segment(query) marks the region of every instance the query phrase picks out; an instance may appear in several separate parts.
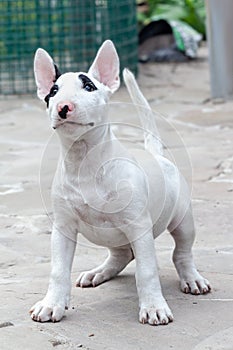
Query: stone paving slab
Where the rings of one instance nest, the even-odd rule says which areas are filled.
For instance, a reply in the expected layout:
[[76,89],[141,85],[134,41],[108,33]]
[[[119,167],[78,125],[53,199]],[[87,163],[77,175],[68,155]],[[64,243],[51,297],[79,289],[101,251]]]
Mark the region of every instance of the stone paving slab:
[[[140,66],[138,81],[154,110],[162,115],[159,122],[167,154],[174,157],[187,177],[192,189],[193,204],[197,233],[194,254],[198,268],[213,284],[212,294],[201,296],[184,295],[179,290],[178,279],[171,260],[173,241],[167,232],[155,241],[162,286],[166,298],[173,311],[176,320],[167,326],[154,327],[139,324],[137,320],[138,306],[134,275],[135,263],[131,263],[117,278],[94,289],[72,288],[71,306],[63,320],[58,324],[49,323],[43,324],[31,322],[28,311],[32,304],[42,297],[46,291],[50,267],[50,245],[51,219],[50,190],[59,150],[58,140],[49,127],[43,104],[31,97],[13,98],[0,101],[1,118],[0,123],[1,136],[0,143],[0,184],[1,206],[0,257],[1,274],[0,279],[0,348],[4,350],[59,349],[126,350],[155,348],[159,350],[177,349],[210,350],[233,350],[233,296],[233,237],[232,233],[233,189],[233,102],[217,104],[210,100],[207,49],[201,48],[199,61],[181,64],[148,64]],[[79,272],[93,267],[102,262],[107,250],[95,246],[80,237],[72,272],[73,285]],[[113,121],[134,123],[134,117],[130,106],[126,106],[124,112],[112,116]],[[141,142],[131,129],[120,127],[115,131],[134,145]],[[123,86],[114,97],[113,101],[130,102]]]

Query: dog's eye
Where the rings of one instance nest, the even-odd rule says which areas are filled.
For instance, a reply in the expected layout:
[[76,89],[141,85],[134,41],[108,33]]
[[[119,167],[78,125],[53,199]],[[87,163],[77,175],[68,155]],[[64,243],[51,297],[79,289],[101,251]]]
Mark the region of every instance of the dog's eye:
[[96,89],[95,85],[90,82],[85,84],[84,85],[83,87],[86,91],[91,92],[95,90],[96,90]]
[[97,88],[90,78],[83,74],[81,74],[78,76],[81,81],[82,81],[82,88],[88,92],[91,92],[97,90]]
[[51,98],[52,97],[55,96],[58,91],[59,90],[58,85],[54,84],[56,85],[53,85],[51,89],[49,94]]
[[59,90],[58,85],[54,84],[50,90],[49,94],[44,98],[45,101],[47,105],[47,109],[49,105],[49,101],[50,97],[51,97],[55,96],[58,91]]

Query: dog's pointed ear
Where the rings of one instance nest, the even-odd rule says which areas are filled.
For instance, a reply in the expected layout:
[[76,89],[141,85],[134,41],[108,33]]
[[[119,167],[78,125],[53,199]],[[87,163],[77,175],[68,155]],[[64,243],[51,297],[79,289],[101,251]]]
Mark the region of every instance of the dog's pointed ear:
[[112,93],[116,91],[120,87],[119,70],[119,58],[116,50],[114,45],[111,40],[106,40],[102,45],[98,51],[95,59],[88,72],[96,79],[108,87]]
[[37,87],[37,94],[39,98],[43,100],[49,93],[51,88],[55,82],[61,74],[48,53],[43,49],[39,48],[36,52],[35,54],[34,63],[34,71],[35,79]]

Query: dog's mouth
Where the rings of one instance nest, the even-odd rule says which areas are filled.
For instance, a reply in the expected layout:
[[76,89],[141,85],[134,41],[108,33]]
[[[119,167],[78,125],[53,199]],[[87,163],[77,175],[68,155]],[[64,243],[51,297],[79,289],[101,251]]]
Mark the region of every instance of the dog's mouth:
[[89,126],[93,127],[95,124],[94,122],[84,123],[74,121],[68,120],[66,120],[56,125],[53,126],[52,125],[53,129],[57,129],[57,128],[68,124],[73,125],[71,124],[76,125],[83,127],[84,126]]

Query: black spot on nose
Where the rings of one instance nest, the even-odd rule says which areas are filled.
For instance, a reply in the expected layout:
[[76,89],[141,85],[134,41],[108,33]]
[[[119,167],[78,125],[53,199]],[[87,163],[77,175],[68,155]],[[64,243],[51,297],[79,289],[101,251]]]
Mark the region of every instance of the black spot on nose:
[[59,113],[59,115],[62,119],[66,119],[67,114],[69,110],[69,109],[68,105],[66,105],[60,110],[62,111],[59,111],[58,115]]

